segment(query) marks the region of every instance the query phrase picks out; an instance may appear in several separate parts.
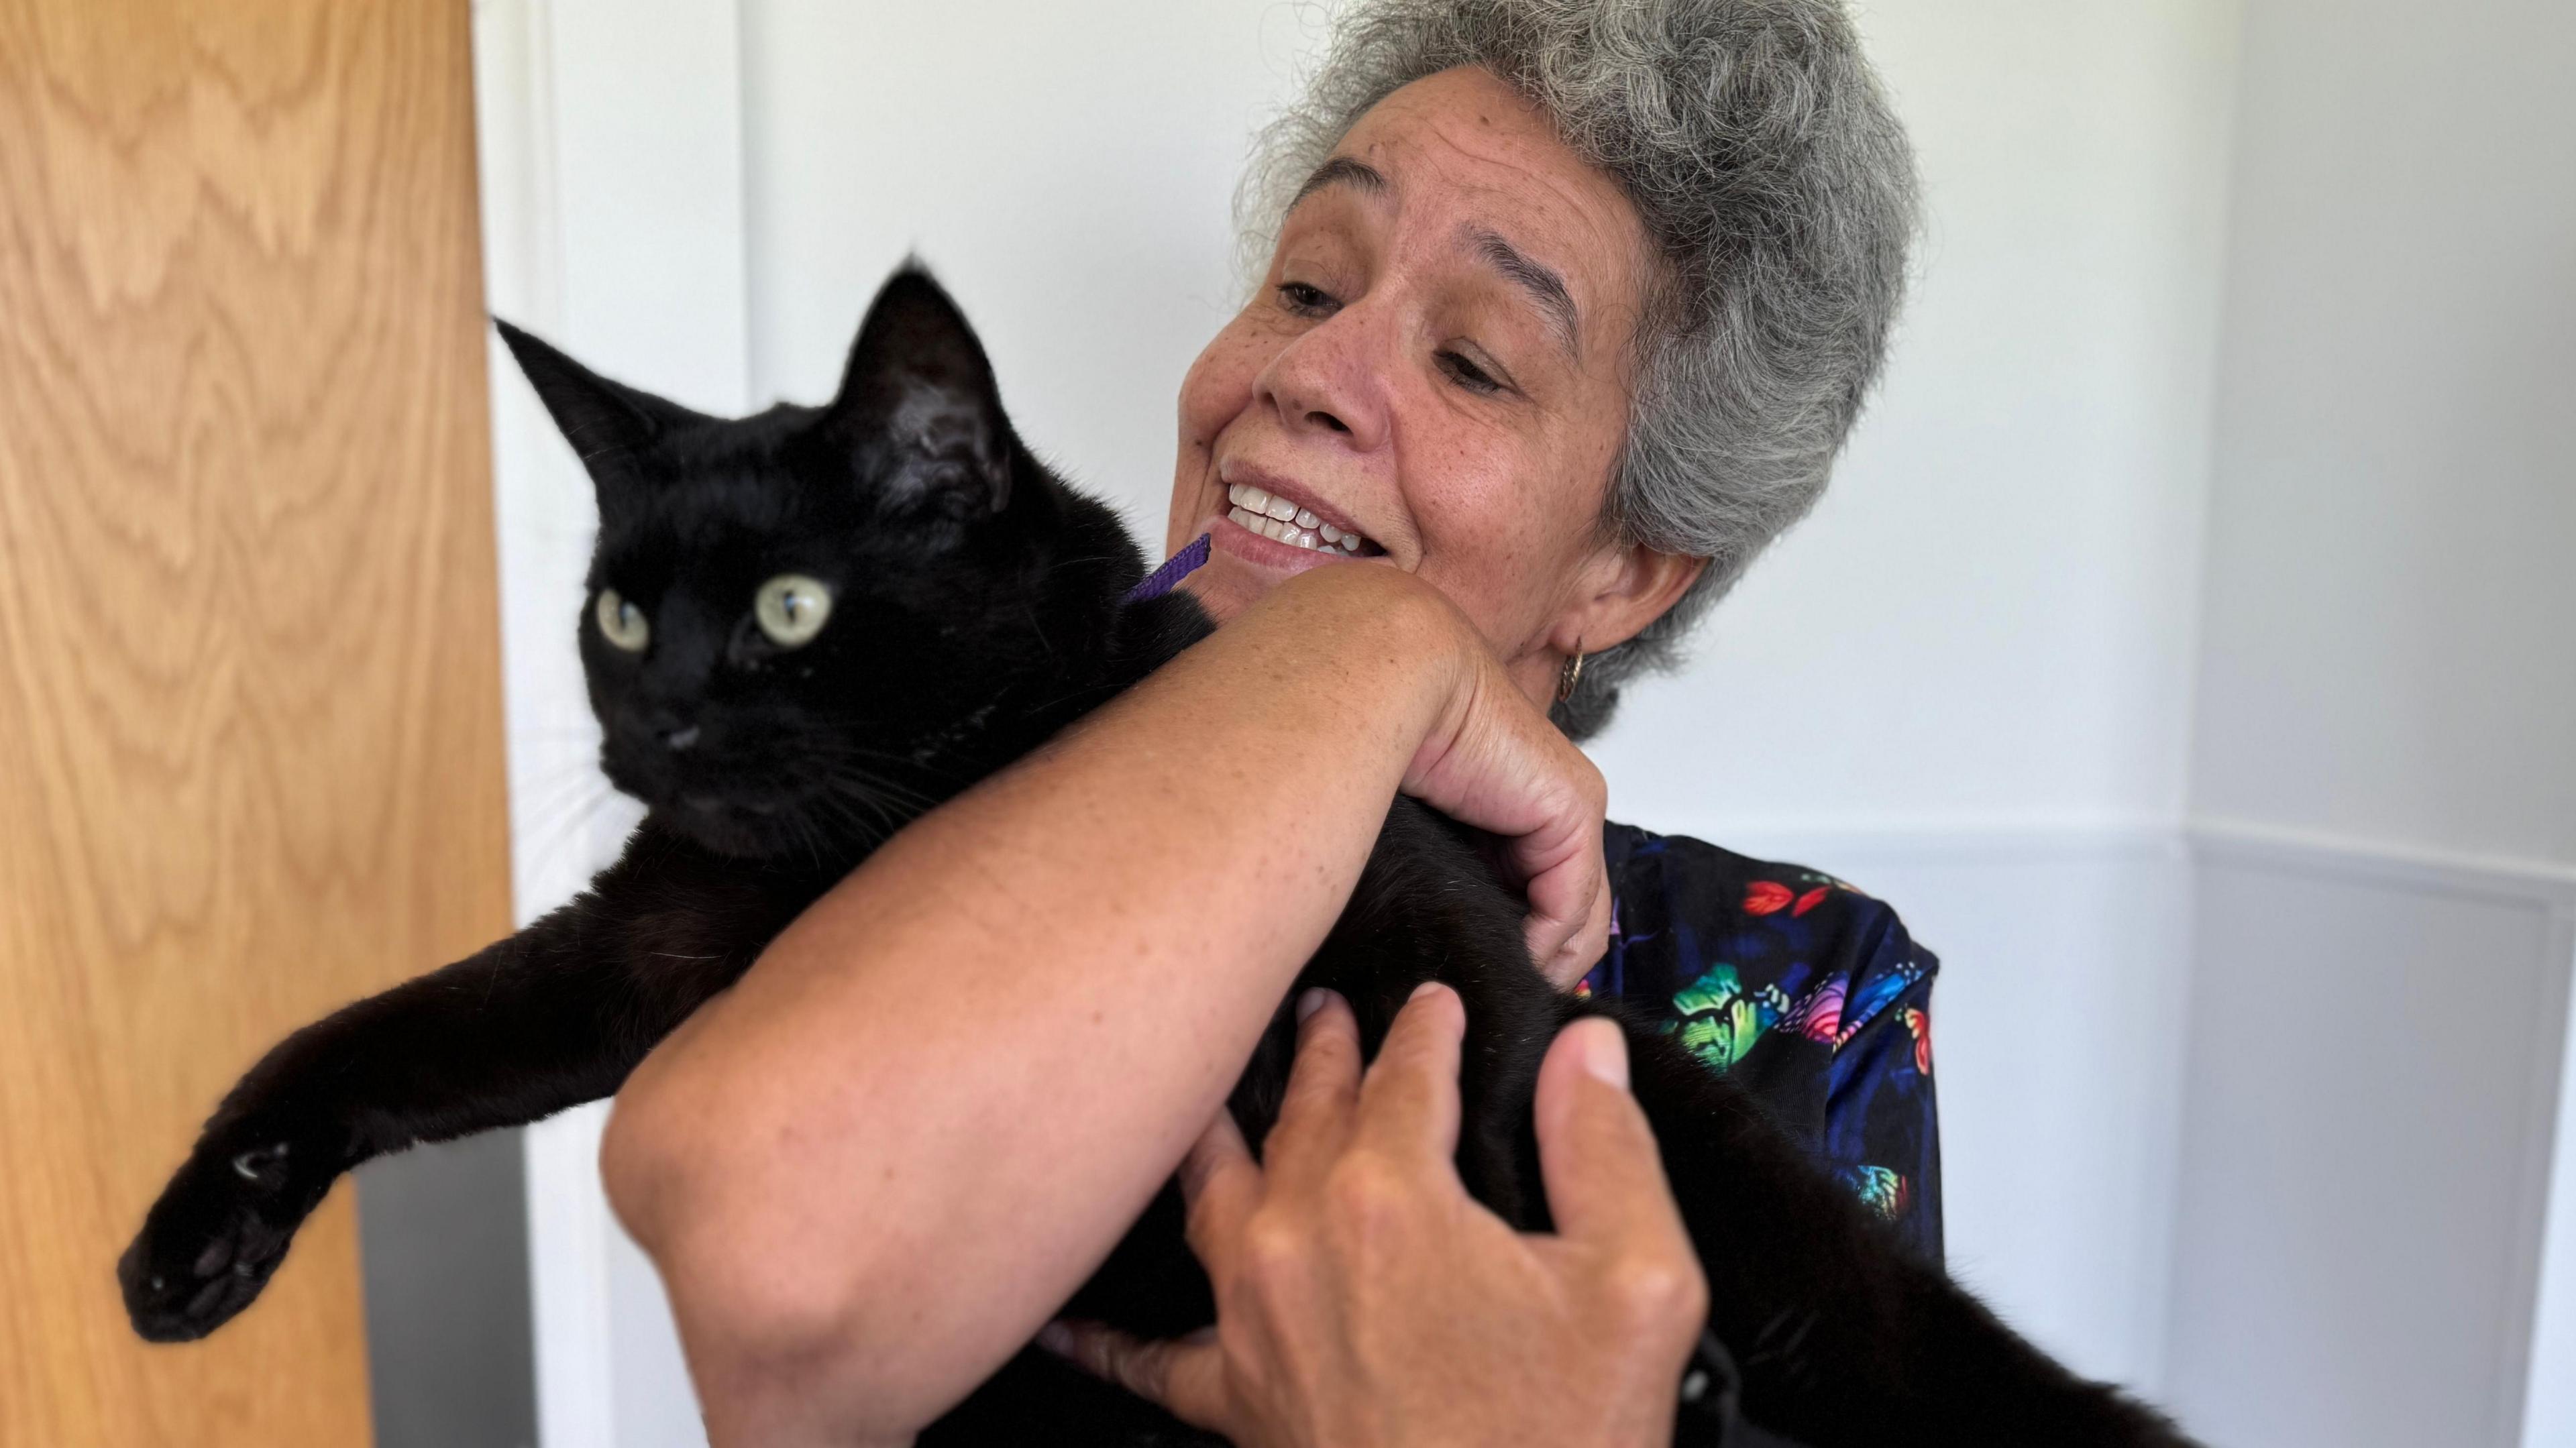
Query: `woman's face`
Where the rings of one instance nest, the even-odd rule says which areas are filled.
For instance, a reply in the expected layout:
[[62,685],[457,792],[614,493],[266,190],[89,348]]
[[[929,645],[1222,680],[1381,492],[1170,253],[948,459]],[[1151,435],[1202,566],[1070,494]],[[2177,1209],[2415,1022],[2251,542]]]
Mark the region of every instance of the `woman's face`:
[[1477,624],[1532,698],[1545,699],[1564,654],[1622,641],[1663,611],[1696,574],[1698,562],[1609,543],[1597,527],[1629,414],[1632,338],[1652,250],[1638,215],[1613,182],[1563,146],[1544,117],[1492,74],[1468,67],[1427,77],[1391,94],[1355,124],[1288,213],[1264,286],[1198,357],[1183,384],[1169,548],[1209,531],[1214,552],[1188,585],[1221,619],[1297,570],[1337,561],[1403,568],[1434,584]]

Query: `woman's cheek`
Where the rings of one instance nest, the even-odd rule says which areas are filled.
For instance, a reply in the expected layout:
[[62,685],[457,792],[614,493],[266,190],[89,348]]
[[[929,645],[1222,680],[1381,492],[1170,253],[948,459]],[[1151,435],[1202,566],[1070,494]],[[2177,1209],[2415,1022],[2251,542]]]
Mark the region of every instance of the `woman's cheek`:
[[1511,449],[1462,449],[1452,460],[1452,487],[1442,491],[1436,535],[1427,540],[1427,560],[1438,560],[1431,580],[1467,612],[1500,649],[1513,650],[1536,625],[1573,553],[1564,544],[1590,530],[1587,500],[1565,486],[1556,466],[1533,466],[1528,456]]
[[1181,416],[1185,443],[1200,448],[1210,447],[1228,424],[1250,406],[1253,386],[1263,360],[1261,339],[1250,334],[1244,319],[1238,317],[1204,349],[1185,376],[1181,393]]

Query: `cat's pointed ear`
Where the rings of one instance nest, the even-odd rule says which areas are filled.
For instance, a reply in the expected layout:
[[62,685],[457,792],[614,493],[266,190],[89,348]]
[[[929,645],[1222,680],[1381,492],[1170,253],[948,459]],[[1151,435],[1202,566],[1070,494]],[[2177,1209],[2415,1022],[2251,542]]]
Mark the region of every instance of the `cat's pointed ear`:
[[890,508],[936,512],[961,521],[998,513],[1011,499],[1010,432],[989,362],[964,314],[923,268],[909,262],[882,287],[859,331],[838,394],[825,413],[825,433],[851,458],[863,484],[873,488]]
[[601,491],[618,489],[638,481],[633,459],[648,445],[671,430],[710,420],[706,417],[661,398],[595,374],[559,350],[511,324],[495,318],[496,327],[531,384]]

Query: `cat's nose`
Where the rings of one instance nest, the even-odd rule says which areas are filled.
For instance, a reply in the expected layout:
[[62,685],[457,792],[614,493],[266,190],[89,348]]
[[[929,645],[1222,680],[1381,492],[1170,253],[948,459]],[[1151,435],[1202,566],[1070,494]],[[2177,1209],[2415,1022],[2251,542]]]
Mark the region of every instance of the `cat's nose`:
[[680,711],[665,706],[640,706],[629,712],[623,722],[629,733],[639,744],[647,740],[659,742],[674,753],[687,751],[701,740],[701,727]]

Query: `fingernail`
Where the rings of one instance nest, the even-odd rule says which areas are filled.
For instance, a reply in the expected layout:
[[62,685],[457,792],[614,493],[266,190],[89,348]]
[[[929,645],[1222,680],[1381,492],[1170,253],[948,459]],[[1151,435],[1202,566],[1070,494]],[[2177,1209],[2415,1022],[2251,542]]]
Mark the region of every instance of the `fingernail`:
[[1038,1329],[1035,1340],[1038,1346],[1059,1356],[1069,1356],[1073,1350],[1073,1336],[1069,1327],[1061,1320],[1053,1320]]
[[1417,1001],[1436,990],[1445,988],[1442,982],[1435,980],[1425,980],[1416,986],[1409,996],[1409,1001]]
[[1295,1008],[1296,1019],[1301,1025],[1324,1006],[1331,993],[1323,987],[1312,987],[1301,994]]
[[1629,1062],[1624,1036],[1614,1022],[1602,1017],[1591,1017],[1577,1023],[1574,1028],[1586,1034],[1580,1045],[1583,1067],[1588,1074],[1621,1091],[1629,1089]]

